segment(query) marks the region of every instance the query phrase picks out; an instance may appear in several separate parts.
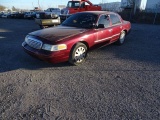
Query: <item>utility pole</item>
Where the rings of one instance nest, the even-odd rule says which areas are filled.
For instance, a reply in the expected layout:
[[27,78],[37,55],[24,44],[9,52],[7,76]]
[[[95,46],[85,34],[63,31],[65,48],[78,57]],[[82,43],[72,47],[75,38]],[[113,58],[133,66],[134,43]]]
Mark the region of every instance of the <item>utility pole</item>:
[[32,4],[32,5],[34,9],[33,1]]
[[38,0],[38,5],[40,10],[40,7],[39,0]]
[[137,0],[134,0],[134,4],[133,2],[134,6],[134,15],[135,15],[137,8]]

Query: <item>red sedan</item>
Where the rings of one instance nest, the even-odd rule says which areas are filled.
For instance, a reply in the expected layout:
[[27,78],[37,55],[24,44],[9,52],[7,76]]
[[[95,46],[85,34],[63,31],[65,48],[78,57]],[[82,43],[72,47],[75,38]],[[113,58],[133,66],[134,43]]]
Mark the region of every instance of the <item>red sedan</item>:
[[29,33],[25,38],[25,40],[22,44],[23,47],[26,52],[32,56],[48,62],[56,63],[60,62],[69,61],[71,64],[78,65],[84,62],[87,55],[88,51],[94,48],[105,46],[115,42],[120,45],[124,43],[125,37],[129,32],[131,28],[131,26],[130,22],[124,20],[116,13],[104,11],[90,11],[86,12],[83,12],[77,13],[73,15],[63,22],[60,26],[44,29]]

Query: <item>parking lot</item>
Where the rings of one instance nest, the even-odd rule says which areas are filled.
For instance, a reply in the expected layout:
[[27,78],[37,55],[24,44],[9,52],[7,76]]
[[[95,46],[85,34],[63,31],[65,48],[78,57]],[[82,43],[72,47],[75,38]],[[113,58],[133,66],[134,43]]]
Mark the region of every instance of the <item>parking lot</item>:
[[126,41],[124,45],[118,46],[114,44],[89,52],[86,62],[79,66],[71,66],[68,62],[56,64],[47,63],[31,57],[23,51],[21,45],[27,33],[40,29],[39,26],[35,24],[34,20],[12,19],[0,19],[0,120],[10,120],[14,119],[19,120],[23,119],[26,120],[84,120],[136,120],[160,120],[160,41],[160,26],[156,25],[136,24],[132,24],[132,32],[126,37]]

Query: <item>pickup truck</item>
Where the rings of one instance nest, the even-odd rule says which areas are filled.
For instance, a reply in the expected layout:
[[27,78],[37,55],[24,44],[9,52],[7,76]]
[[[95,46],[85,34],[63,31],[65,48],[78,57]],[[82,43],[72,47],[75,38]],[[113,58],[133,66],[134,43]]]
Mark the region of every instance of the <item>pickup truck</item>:
[[53,22],[55,26],[56,25],[60,24],[60,20],[59,16],[61,13],[60,9],[58,8],[49,8],[43,12],[39,12],[36,14],[36,18],[35,21],[40,27],[41,28],[45,28],[47,26],[53,26]]
[[89,0],[70,0],[72,1],[68,1],[67,7],[63,9],[62,9],[60,13],[59,12],[57,13],[53,12],[55,13],[50,12],[50,13],[45,12],[41,13],[38,13],[36,16],[35,22],[41,27],[39,28],[45,28],[50,26],[54,26],[62,23],[62,22],[73,14],[78,12],[89,11],[100,11],[101,9],[101,7],[97,5],[93,5]]

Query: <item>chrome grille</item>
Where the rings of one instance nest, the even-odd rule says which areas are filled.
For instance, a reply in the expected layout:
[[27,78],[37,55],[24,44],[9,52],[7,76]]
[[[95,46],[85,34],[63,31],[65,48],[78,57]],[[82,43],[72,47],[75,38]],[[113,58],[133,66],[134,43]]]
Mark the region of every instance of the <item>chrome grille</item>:
[[26,41],[26,42],[29,46],[34,48],[37,49],[41,49],[42,45],[42,42],[34,38],[30,38],[30,36]]

